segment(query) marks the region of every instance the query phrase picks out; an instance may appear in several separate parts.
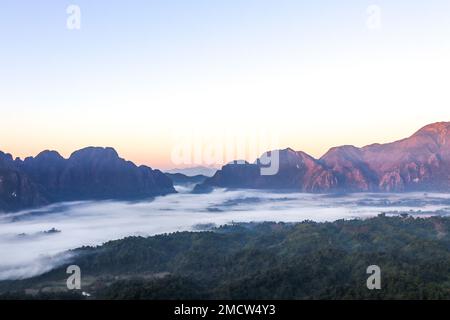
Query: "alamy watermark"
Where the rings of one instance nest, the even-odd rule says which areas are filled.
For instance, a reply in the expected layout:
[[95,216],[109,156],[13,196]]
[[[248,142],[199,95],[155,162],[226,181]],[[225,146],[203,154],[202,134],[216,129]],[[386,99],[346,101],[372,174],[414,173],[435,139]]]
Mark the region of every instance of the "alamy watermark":
[[72,4],[67,7],[66,10],[67,15],[66,26],[68,30],[80,30],[81,28],[81,8],[77,5]]
[[81,288],[81,270],[79,266],[75,265],[71,265],[66,269],[66,273],[71,275],[67,278],[66,285],[68,289],[69,290],[80,290]]
[[274,175],[278,173],[279,169],[279,151],[276,149],[278,145],[278,136],[267,130],[257,130],[249,132],[222,131],[214,132],[209,131],[207,136],[202,132],[193,131],[189,132],[178,132],[173,134],[174,142],[171,153],[171,160],[173,165],[178,166],[221,166],[229,163],[240,164],[257,161],[259,166],[261,175]]
[[371,5],[367,8],[366,13],[367,11],[367,16],[366,25],[369,30],[380,30],[382,27],[382,11],[380,6],[376,5]]
[[370,274],[366,282],[367,288],[370,290],[380,290],[381,288],[381,269],[379,266],[375,265],[371,265],[366,269],[367,274]]

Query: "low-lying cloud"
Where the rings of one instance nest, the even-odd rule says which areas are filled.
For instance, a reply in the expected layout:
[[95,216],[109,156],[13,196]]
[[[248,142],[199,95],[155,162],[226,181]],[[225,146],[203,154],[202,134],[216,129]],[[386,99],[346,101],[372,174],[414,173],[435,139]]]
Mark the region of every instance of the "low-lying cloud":
[[87,245],[99,245],[110,240],[120,239],[129,236],[146,236],[177,231],[196,230],[235,222],[268,221],[297,222],[307,220],[312,220],[320,222],[340,219],[363,218],[374,216],[382,212],[411,212],[426,214],[450,212],[450,195],[414,193],[402,194],[356,194],[335,196],[314,194],[282,193],[251,190],[227,191],[219,189],[209,194],[198,194],[182,193],[160,197],[152,200],[135,202],[100,201],[63,203],[36,210],[30,210],[17,213],[0,215],[0,280],[11,279],[20,279],[41,274],[69,261],[70,257],[67,250]]

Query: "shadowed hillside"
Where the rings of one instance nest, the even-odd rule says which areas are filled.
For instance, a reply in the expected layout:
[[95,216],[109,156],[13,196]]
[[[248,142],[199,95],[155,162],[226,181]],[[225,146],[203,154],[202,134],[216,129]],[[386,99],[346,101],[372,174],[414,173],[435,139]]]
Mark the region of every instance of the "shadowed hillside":
[[99,148],[89,147],[75,152],[66,160],[55,151],[44,151],[35,157],[29,157],[24,160],[17,159],[13,160],[11,155],[0,153],[0,212],[18,210],[30,207],[34,207],[60,201],[86,200],[101,199],[133,199],[146,198],[175,192],[171,180],[161,172],[146,166],[137,166],[133,163],[120,158],[116,151],[111,148]]

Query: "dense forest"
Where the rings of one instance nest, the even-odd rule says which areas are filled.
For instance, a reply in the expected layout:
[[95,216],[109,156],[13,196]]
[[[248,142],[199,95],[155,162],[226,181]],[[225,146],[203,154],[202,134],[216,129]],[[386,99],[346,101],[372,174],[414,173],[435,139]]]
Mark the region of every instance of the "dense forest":
[[[184,232],[148,237],[132,237],[107,243],[98,247],[85,247],[74,250],[71,263],[80,266],[82,273],[82,289],[73,291],[66,290],[66,264],[46,274],[27,280],[0,282],[0,298],[7,299],[176,299],[450,299],[450,219],[445,217],[415,218],[407,216],[388,217],[381,215],[375,218],[364,220],[342,220],[326,223],[304,222],[295,224],[275,223],[253,223],[224,226],[201,232]],[[381,269],[381,290],[369,290],[365,284],[369,275],[365,272],[369,265],[378,265]]]

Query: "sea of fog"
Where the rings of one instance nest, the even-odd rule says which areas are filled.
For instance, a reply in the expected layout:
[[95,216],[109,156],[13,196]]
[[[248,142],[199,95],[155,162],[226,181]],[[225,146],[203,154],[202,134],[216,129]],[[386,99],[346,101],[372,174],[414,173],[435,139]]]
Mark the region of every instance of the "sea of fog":
[[262,221],[293,222],[312,220],[320,222],[356,218],[365,218],[384,213],[395,215],[406,212],[416,216],[446,215],[450,214],[450,194],[427,193],[328,195],[272,192],[253,190],[228,191],[223,189],[218,189],[209,194],[190,194],[187,188],[179,187],[180,193],[157,198],[152,200],[135,202],[101,201],[75,202],[56,204],[43,208],[10,214],[0,214],[0,280],[25,278],[40,274],[68,261],[70,255],[67,250],[87,245],[99,245],[107,241],[132,236],[146,236],[177,231],[201,230],[207,227],[240,222],[258,222]]

